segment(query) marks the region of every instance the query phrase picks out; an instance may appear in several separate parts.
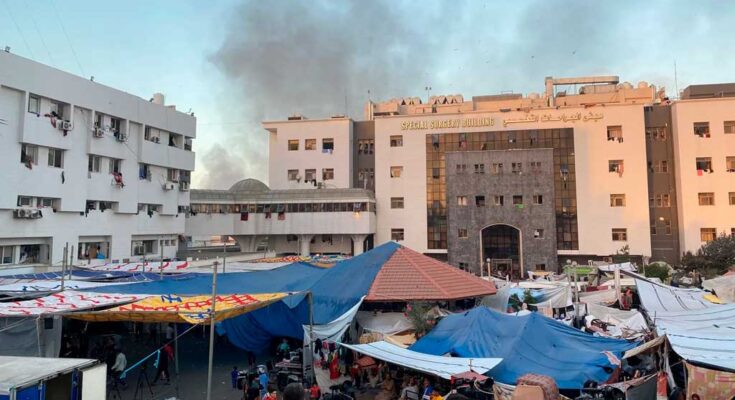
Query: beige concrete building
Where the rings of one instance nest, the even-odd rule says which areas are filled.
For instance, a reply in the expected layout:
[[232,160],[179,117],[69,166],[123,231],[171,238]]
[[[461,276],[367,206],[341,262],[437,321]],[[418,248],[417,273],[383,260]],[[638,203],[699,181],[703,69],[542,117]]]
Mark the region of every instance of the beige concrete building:
[[[717,233],[730,231],[735,225],[735,188],[731,186],[735,165],[735,101],[733,85],[711,85],[687,87],[681,100],[671,102],[662,91],[643,81],[633,85],[612,76],[545,79],[544,93],[488,95],[465,99],[461,95],[401,98],[366,105],[364,122],[340,116],[311,120],[302,116],[262,123],[270,138],[269,187],[283,196],[294,190],[321,190],[324,196],[342,196],[339,190],[355,188],[372,193],[365,201],[375,203],[375,222],[356,229],[350,221],[330,226],[330,234],[366,235],[365,247],[391,240],[474,271],[489,268],[506,269],[517,275],[533,269],[556,269],[568,260],[585,263],[625,252],[639,259],[677,261],[683,251],[694,250]],[[192,191],[192,208],[200,196]],[[354,246],[343,246],[339,252],[349,252]],[[310,227],[310,234],[318,234],[319,227]]]

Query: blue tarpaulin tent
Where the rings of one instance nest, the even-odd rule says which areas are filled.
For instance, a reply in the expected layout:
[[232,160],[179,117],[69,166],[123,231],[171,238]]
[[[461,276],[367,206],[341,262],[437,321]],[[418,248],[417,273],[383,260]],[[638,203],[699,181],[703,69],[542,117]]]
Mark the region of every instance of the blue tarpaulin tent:
[[518,378],[527,373],[534,373],[552,377],[561,389],[581,389],[586,381],[605,382],[616,367],[604,352],[608,351],[619,359],[626,350],[633,348],[636,344],[621,340],[596,337],[560,323],[536,313],[520,316],[499,313],[486,307],[478,307],[462,314],[456,314],[445,317],[435,328],[409,348],[420,353],[439,355],[449,354],[460,357],[503,358],[502,362],[486,374],[502,383],[515,384]]
[[[239,347],[247,350],[258,351],[265,349],[273,337],[283,336],[301,339],[303,335],[302,324],[309,324],[309,307],[305,292],[310,291],[313,295],[313,319],[315,324],[325,324],[339,317],[359,302],[367,293],[382,266],[400,246],[391,241],[361,255],[340,262],[327,269],[304,263],[296,263],[273,270],[218,275],[217,294],[249,294],[283,292],[304,292],[304,294],[289,297],[268,307],[224,321],[218,325],[218,331]],[[197,275],[187,279],[169,280],[95,288],[87,291],[98,293],[203,295],[211,293],[211,275]]]

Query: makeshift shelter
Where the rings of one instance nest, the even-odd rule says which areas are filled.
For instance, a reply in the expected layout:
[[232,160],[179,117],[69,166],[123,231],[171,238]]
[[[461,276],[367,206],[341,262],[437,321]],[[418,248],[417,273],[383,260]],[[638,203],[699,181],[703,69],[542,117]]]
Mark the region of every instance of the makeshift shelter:
[[702,281],[702,288],[713,291],[721,301],[728,303],[735,303],[735,275],[724,275],[719,277]]
[[398,247],[382,266],[368,292],[365,300],[377,302],[434,301],[442,301],[455,300],[490,295],[496,292],[494,284],[450,265],[412,250],[405,247]]
[[633,348],[635,344],[626,341],[593,336],[559,323],[536,313],[520,316],[503,314],[481,306],[462,314],[456,314],[445,317],[435,328],[409,348],[420,353],[438,355],[450,354],[461,357],[476,357],[503,358],[502,362],[487,374],[502,383],[513,384],[524,374],[531,373],[549,376],[555,380],[560,389],[577,389],[582,387],[586,381],[605,382],[619,364],[619,359],[626,350]]
[[[106,366],[97,360],[85,359],[20,357],[0,356],[0,400],[21,399],[38,399],[51,398],[56,395],[62,398],[64,394],[78,400],[93,400],[106,398]],[[73,392],[77,396],[72,396]]]
[[672,287],[664,284],[655,282],[643,276],[629,272],[624,273],[636,278],[636,286],[642,305],[651,317],[656,313],[661,312],[677,311],[698,310],[705,309],[716,305],[704,297],[709,293],[700,289],[689,289]]
[[380,340],[380,342],[356,345],[340,344],[345,347],[370,357],[407,368],[439,377],[448,380],[453,376],[472,371],[482,374],[486,373],[498,365],[502,360],[498,358],[477,358],[447,357],[422,353],[403,348]]

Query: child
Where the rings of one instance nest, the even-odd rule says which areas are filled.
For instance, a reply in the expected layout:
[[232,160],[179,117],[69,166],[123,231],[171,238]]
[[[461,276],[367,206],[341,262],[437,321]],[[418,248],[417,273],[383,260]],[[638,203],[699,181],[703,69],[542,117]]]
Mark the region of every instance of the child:
[[319,387],[317,383],[314,383],[310,389],[310,400],[318,400],[321,396],[320,388]]
[[233,370],[231,372],[231,379],[232,387],[233,389],[237,389],[237,381],[239,374],[238,368],[237,366],[233,366]]

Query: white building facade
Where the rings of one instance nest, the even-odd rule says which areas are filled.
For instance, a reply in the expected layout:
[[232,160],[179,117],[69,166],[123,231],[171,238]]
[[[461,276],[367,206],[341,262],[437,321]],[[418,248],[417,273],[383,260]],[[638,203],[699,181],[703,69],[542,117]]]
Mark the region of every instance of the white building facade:
[[0,195],[0,264],[25,264],[32,263],[60,265],[65,246],[74,247],[73,262],[84,262],[93,259],[116,261],[147,258],[174,258],[179,244],[179,237],[185,230],[184,213],[188,210],[190,175],[194,168],[192,141],[196,137],[195,118],[164,104],[162,94],[149,101],[8,53],[3,51],[0,55],[0,161],[4,172],[0,177],[3,189]]

